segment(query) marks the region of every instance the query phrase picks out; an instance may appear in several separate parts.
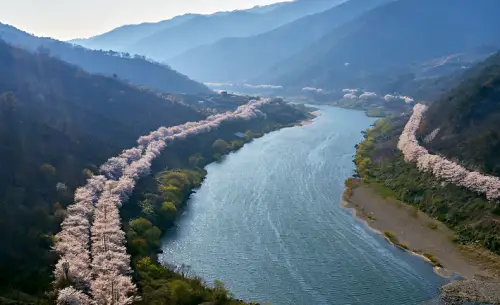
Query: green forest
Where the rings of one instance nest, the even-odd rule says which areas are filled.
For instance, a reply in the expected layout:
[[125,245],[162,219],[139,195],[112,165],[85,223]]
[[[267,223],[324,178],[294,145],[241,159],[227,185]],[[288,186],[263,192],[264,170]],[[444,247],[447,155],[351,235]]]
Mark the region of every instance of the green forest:
[[[222,281],[207,282],[187,266],[160,261],[164,240],[189,208],[190,198],[205,181],[207,165],[223,160],[249,143],[269,133],[313,117],[308,102],[363,111],[369,116],[382,118],[363,133],[365,139],[355,147],[355,177],[347,180],[346,194],[352,191],[350,182],[369,184],[382,196],[393,197],[412,206],[411,212],[422,211],[455,231],[454,242],[500,255],[500,201],[443,181],[405,161],[396,145],[415,102],[428,106],[415,137],[431,154],[441,155],[467,169],[500,177],[500,70],[498,0],[469,1],[443,0],[389,0],[299,1],[205,15],[185,14],[185,25],[162,21],[125,25],[112,35],[124,44],[140,46],[145,51],[131,55],[132,49],[108,50],[88,49],[72,43],[33,35],[0,22],[0,264],[0,304],[22,305],[131,303],[141,305],[258,305],[235,297]],[[152,60],[149,48],[156,46],[160,55],[183,44],[188,55]],[[267,99],[229,92],[225,90],[286,95],[305,104],[288,104],[280,97]],[[184,63],[193,79],[174,69],[183,57],[207,53]],[[94,175],[104,179],[100,187],[81,189]],[[322,301],[308,286],[298,281],[306,297]],[[288,263],[288,257],[269,252],[270,262]],[[384,232],[386,238],[405,249],[394,233]],[[109,171],[99,166],[117,155]],[[287,271],[296,282],[299,277],[288,264]],[[208,36],[182,35],[182,29]],[[483,182],[464,170],[463,176]],[[439,266],[436,257],[422,253]],[[413,130],[407,141],[414,145]],[[133,33],[143,38],[130,41]],[[99,299],[99,284],[104,292]],[[475,185],[490,186],[489,182]]]
[[377,121],[373,128],[367,130],[364,135],[365,140],[358,145],[355,160],[357,174],[366,183],[373,185],[386,196],[392,196],[398,199],[416,207],[431,216],[446,224],[457,233],[456,241],[462,243],[471,243],[481,245],[495,253],[500,254],[500,202],[489,201],[484,197],[460,187],[450,184],[445,184],[435,178],[432,174],[420,172],[415,165],[405,162],[401,153],[397,150],[396,145],[400,134],[408,118],[403,116],[385,118]]
[[[202,119],[207,115],[182,102],[182,98],[169,99],[151,90],[146,91],[115,78],[90,74],[75,66],[63,62],[45,53],[31,53],[0,41],[0,64],[3,72],[0,76],[0,153],[4,161],[0,164],[0,205],[1,209],[0,228],[4,232],[0,236],[0,304],[52,304],[51,286],[53,269],[57,258],[52,248],[54,235],[60,230],[59,226],[65,215],[65,208],[72,203],[74,190],[85,183],[87,178],[98,172],[98,166],[124,149],[135,146],[137,138],[161,126],[171,126]],[[156,263],[160,235],[170,227],[191,193],[201,182],[205,174],[202,168],[208,163],[221,160],[225,154],[242,147],[244,143],[267,132],[295,123],[307,117],[305,110],[280,103],[273,103],[260,108],[267,116],[248,121],[226,122],[210,133],[180,141],[169,147],[153,165],[153,175],[140,181],[132,200],[122,210],[130,253],[134,258],[134,278],[144,296],[143,304],[165,304],[165,299],[172,304],[199,304],[200,300],[228,304],[233,301],[220,282],[211,289],[200,279],[178,267],[164,268]],[[251,97],[234,102],[227,96],[226,107],[236,107],[249,101]],[[236,136],[236,132],[247,133],[243,138]],[[166,293],[170,293],[169,299],[164,298]]]
[[[199,304],[205,302],[214,302],[214,304],[247,304],[242,301],[233,299],[222,283],[218,281],[208,285],[201,279],[190,273],[189,266],[162,266],[157,262],[156,255],[160,249],[160,236],[173,226],[177,217],[186,207],[187,202],[192,191],[201,185],[206,173],[203,167],[209,163],[221,161],[225,155],[242,147],[244,143],[261,136],[265,133],[284,126],[280,124],[276,124],[266,120],[260,123],[265,128],[247,129],[243,138],[228,134],[224,136],[225,140],[216,137],[236,126],[226,126],[221,132],[207,134],[180,142],[168,147],[155,165],[156,169],[167,168],[142,180],[136,189],[130,204],[123,207],[122,215],[124,220],[128,220],[125,227],[129,252],[132,256],[136,279],[142,299],[141,304]],[[258,126],[254,123],[244,127]]]

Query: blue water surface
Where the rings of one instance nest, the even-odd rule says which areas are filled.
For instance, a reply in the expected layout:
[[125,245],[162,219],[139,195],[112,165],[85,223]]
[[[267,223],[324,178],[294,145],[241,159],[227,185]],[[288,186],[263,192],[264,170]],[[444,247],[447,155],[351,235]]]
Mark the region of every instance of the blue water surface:
[[375,304],[386,305],[421,304],[437,296],[439,287],[447,281],[436,275],[428,263],[390,245],[380,236],[372,232],[339,205],[346,177],[352,176],[354,147],[362,138],[361,132],[375,121],[361,112],[321,106],[321,114],[312,125],[284,129],[269,134],[246,145],[239,151],[228,156],[223,162],[207,166],[208,176],[200,189],[192,196],[187,209],[175,228],[164,238],[161,259],[165,263],[190,265],[193,272],[210,282],[216,279],[223,281],[237,298],[279,305],[344,304]]

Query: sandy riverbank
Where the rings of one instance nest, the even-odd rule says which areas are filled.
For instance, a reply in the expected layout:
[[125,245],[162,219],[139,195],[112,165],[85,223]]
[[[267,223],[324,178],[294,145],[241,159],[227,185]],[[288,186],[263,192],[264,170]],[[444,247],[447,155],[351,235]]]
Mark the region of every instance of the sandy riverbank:
[[319,111],[312,111],[314,112],[310,112],[311,118],[308,119],[300,122],[296,125],[301,126],[305,126],[310,125],[312,124],[314,119],[321,115],[321,112]]
[[469,246],[460,246],[453,242],[454,233],[444,225],[412,207],[392,198],[381,198],[373,187],[366,185],[361,184],[345,192],[342,204],[345,208],[351,209],[356,217],[366,222],[373,230],[385,236],[384,232],[391,232],[402,246],[407,246],[409,251],[426,259],[430,262],[425,256],[435,259],[435,263],[439,263],[442,267],[435,267],[435,271],[442,276],[450,276],[454,273],[458,273],[462,277],[468,279],[488,279],[500,276],[500,258],[488,251]]

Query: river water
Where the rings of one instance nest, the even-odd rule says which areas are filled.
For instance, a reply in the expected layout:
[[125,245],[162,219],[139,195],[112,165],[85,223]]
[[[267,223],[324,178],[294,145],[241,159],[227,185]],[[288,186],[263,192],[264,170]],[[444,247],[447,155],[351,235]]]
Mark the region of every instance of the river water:
[[434,273],[430,265],[422,260],[390,245],[380,236],[372,232],[339,205],[346,178],[353,174],[355,146],[362,138],[361,132],[375,121],[360,112],[322,106],[321,114],[312,125],[284,129],[269,134],[246,145],[239,151],[228,156],[223,162],[207,166],[208,175],[201,188],[192,196],[187,209],[175,228],[164,238],[161,259],[165,263],[190,265],[193,272],[210,282],[216,279],[223,281],[237,298],[279,305],[348,304],[376,304],[385,305],[420,304],[435,297],[445,280]]

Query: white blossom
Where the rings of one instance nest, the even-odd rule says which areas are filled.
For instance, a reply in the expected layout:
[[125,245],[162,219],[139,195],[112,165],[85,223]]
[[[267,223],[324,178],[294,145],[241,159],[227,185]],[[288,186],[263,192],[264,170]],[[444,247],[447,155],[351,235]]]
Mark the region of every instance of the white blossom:
[[[119,156],[111,158],[101,166],[102,175],[90,177],[85,185],[75,191],[75,203],[67,208],[67,218],[61,224],[62,230],[56,235],[55,250],[61,255],[54,271],[55,284],[68,281],[74,286],[59,291],[58,304],[95,304],[130,304],[136,291],[130,275],[130,257],[127,253],[125,245],[125,234],[121,228],[119,209],[132,193],[137,180],[148,174],[153,160],[158,156],[168,143],[194,135],[207,132],[219,126],[223,121],[238,120],[246,120],[264,115],[259,109],[262,105],[273,102],[269,99],[253,100],[234,111],[211,116],[204,120],[166,128],[162,127],[146,136],[138,138],[138,147],[123,151]],[[93,302],[84,292],[92,292]]]
[[[464,187],[472,191],[485,195],[488,200],[500,199],[500,178],[486,175],[474,171],[470,171],[458,164],[438,155],[432,155],[418,143],[415,134],[419,127],[423,115],[427,108],[421,104],[414,105],[414,110],[401,135],[398,144],[398,148],[403,154],[406,161],[416,163],[419,170],[431,173],[436,177],[448,183],[452,183],[456,185]],[[440,129],[435,129],[429,136],[430,142],[437,134]]]

